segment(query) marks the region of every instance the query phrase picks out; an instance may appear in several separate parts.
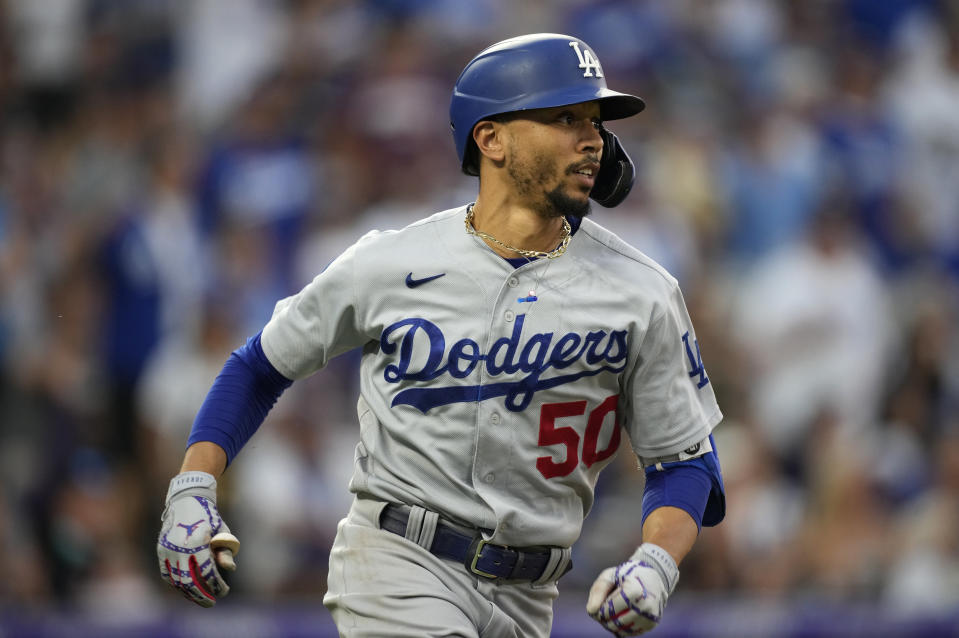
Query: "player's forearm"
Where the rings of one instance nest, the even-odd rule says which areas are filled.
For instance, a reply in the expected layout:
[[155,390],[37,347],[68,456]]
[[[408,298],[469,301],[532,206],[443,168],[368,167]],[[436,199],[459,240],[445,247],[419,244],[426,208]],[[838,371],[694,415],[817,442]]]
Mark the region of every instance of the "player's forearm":
[[227,464],[227,455],[223,448],[216,444],[208,441],[201,441],[193,444],[187,449],[180,472],[193,471],[202,471],[210,474],[217,478],[224,472]]
[[647,517],[643,526],[643,542],[653,543],[665,549],[672,557],[678,565],[691,549],[698,536],[698,526],[689,513],[682,509],[670,506],[666,506],[655,509]]
[[[281,394],[293,382],[281,375],[270,363],[263,352],[258,334],[232,353],[216,378],[195,418],[188,441],[189,449],[183,466],[187,469],[187,463],[202,463],[204,467],[216,469],[215,476],[220,474],[257,430]],[[206,444],[201,447],[195,448],[199,444]]]

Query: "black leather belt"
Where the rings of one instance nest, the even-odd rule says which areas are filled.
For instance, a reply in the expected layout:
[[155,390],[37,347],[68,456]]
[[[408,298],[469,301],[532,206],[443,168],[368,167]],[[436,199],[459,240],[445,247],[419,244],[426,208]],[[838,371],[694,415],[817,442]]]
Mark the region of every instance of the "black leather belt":
[[[490,579],[534,581],[541,577],[549,562],[552,554],[548,548],[517,548],[493,544],[486,541],[479,532],[473,535],[466,534],[441,521],[437,523],[436,530],[429,551],[439,557],[461,562],[471,573]],[[409,515],[408,511],[396,504],[387,504],[380,517],[380,528],[405,537]],[[573,566],[570,560],[563,573],[567,572]]]

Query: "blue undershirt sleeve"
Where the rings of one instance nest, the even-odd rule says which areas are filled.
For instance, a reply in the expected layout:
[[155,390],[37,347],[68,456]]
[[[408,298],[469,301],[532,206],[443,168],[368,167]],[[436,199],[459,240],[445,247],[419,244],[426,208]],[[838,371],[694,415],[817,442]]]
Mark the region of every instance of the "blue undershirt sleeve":
[[665,506],[672,506],[685,510],[696,522],[698,527],[707,526],[716,526],[725,516],[725,495],[720,466],[713,439],[711,434],[709,439],[714,449],[703,456],[689,460],[650,466],[645,469],[646,481],[643,498],[643,523],[653,510]]
[[261,332],[250,338],[247,343],[232,353],[214,382],[195,418],[187,446],[200,441],[210,441],[222,447],[226,452],[228,465],[261,425],[269,411],[282,393],[292,382],[277,371],[265,356],[260,343]]

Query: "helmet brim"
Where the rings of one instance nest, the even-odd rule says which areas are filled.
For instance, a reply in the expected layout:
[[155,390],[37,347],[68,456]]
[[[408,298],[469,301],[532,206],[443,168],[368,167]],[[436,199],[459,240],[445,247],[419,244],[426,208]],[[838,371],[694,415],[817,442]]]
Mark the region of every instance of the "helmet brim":
[[560,107],[595,101],[599,103],[601,120],[606,121],[628,118],[641,112],[645,107],[645,102],[639,97],[603,88],[603,89],[578,92],[566,89],[558,90],[555,95],[543,94],[538,95],[535,100],[530,100],[529,104],[513,104],[508,111],[488,113],[477,120],[474,125],[484,119],[505,113]]
[[606,89],[602,92],[606,94],[598,99],[600,105],[601,119],[607,121],[627,118],[637,114],[645,109],[645,102],[639,97]]

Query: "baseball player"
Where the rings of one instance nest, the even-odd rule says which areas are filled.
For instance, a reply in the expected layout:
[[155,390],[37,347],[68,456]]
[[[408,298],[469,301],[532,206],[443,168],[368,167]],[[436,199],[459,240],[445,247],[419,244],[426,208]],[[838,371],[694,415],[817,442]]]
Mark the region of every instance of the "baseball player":
[[586,612],[615,635],[637,635],[656,626],[679,577],[678,566],[703,526],[719,523],[725,510],[721,473],[710,433],[721,417],[677,281],[652,260],[586,217],[592,200],[614,207],[627,196],[635,175],[629,156],[603,122],[635,115],[645,107],[641,98],[609,90],[597,54],[578,37],[538,33],[496,43],[470,61],[455,84],[450,108],[452,132],[463,172],[480,177],[476,202],[434,214],[399,231],[368,232],[295,296],[279,301],[267,326],[231,355],[197,414],[180,474],[171,480],[157,546],[161,576],[193,601],[208,608],[230,591],[219,570],[232,568],[239,545],[216,508],[216,479],[250,438],[284,389],[347,350],[362,346],[359,434],[350,489],[356,496],[333,541],[325,602],[342,636],[549,636],[558,581],[571,567],[571,550],[591,505],[597,476],[626,440],[646,471],[645,489],[636,514],[643,542],[630,557],[599,574],[586,600]]

